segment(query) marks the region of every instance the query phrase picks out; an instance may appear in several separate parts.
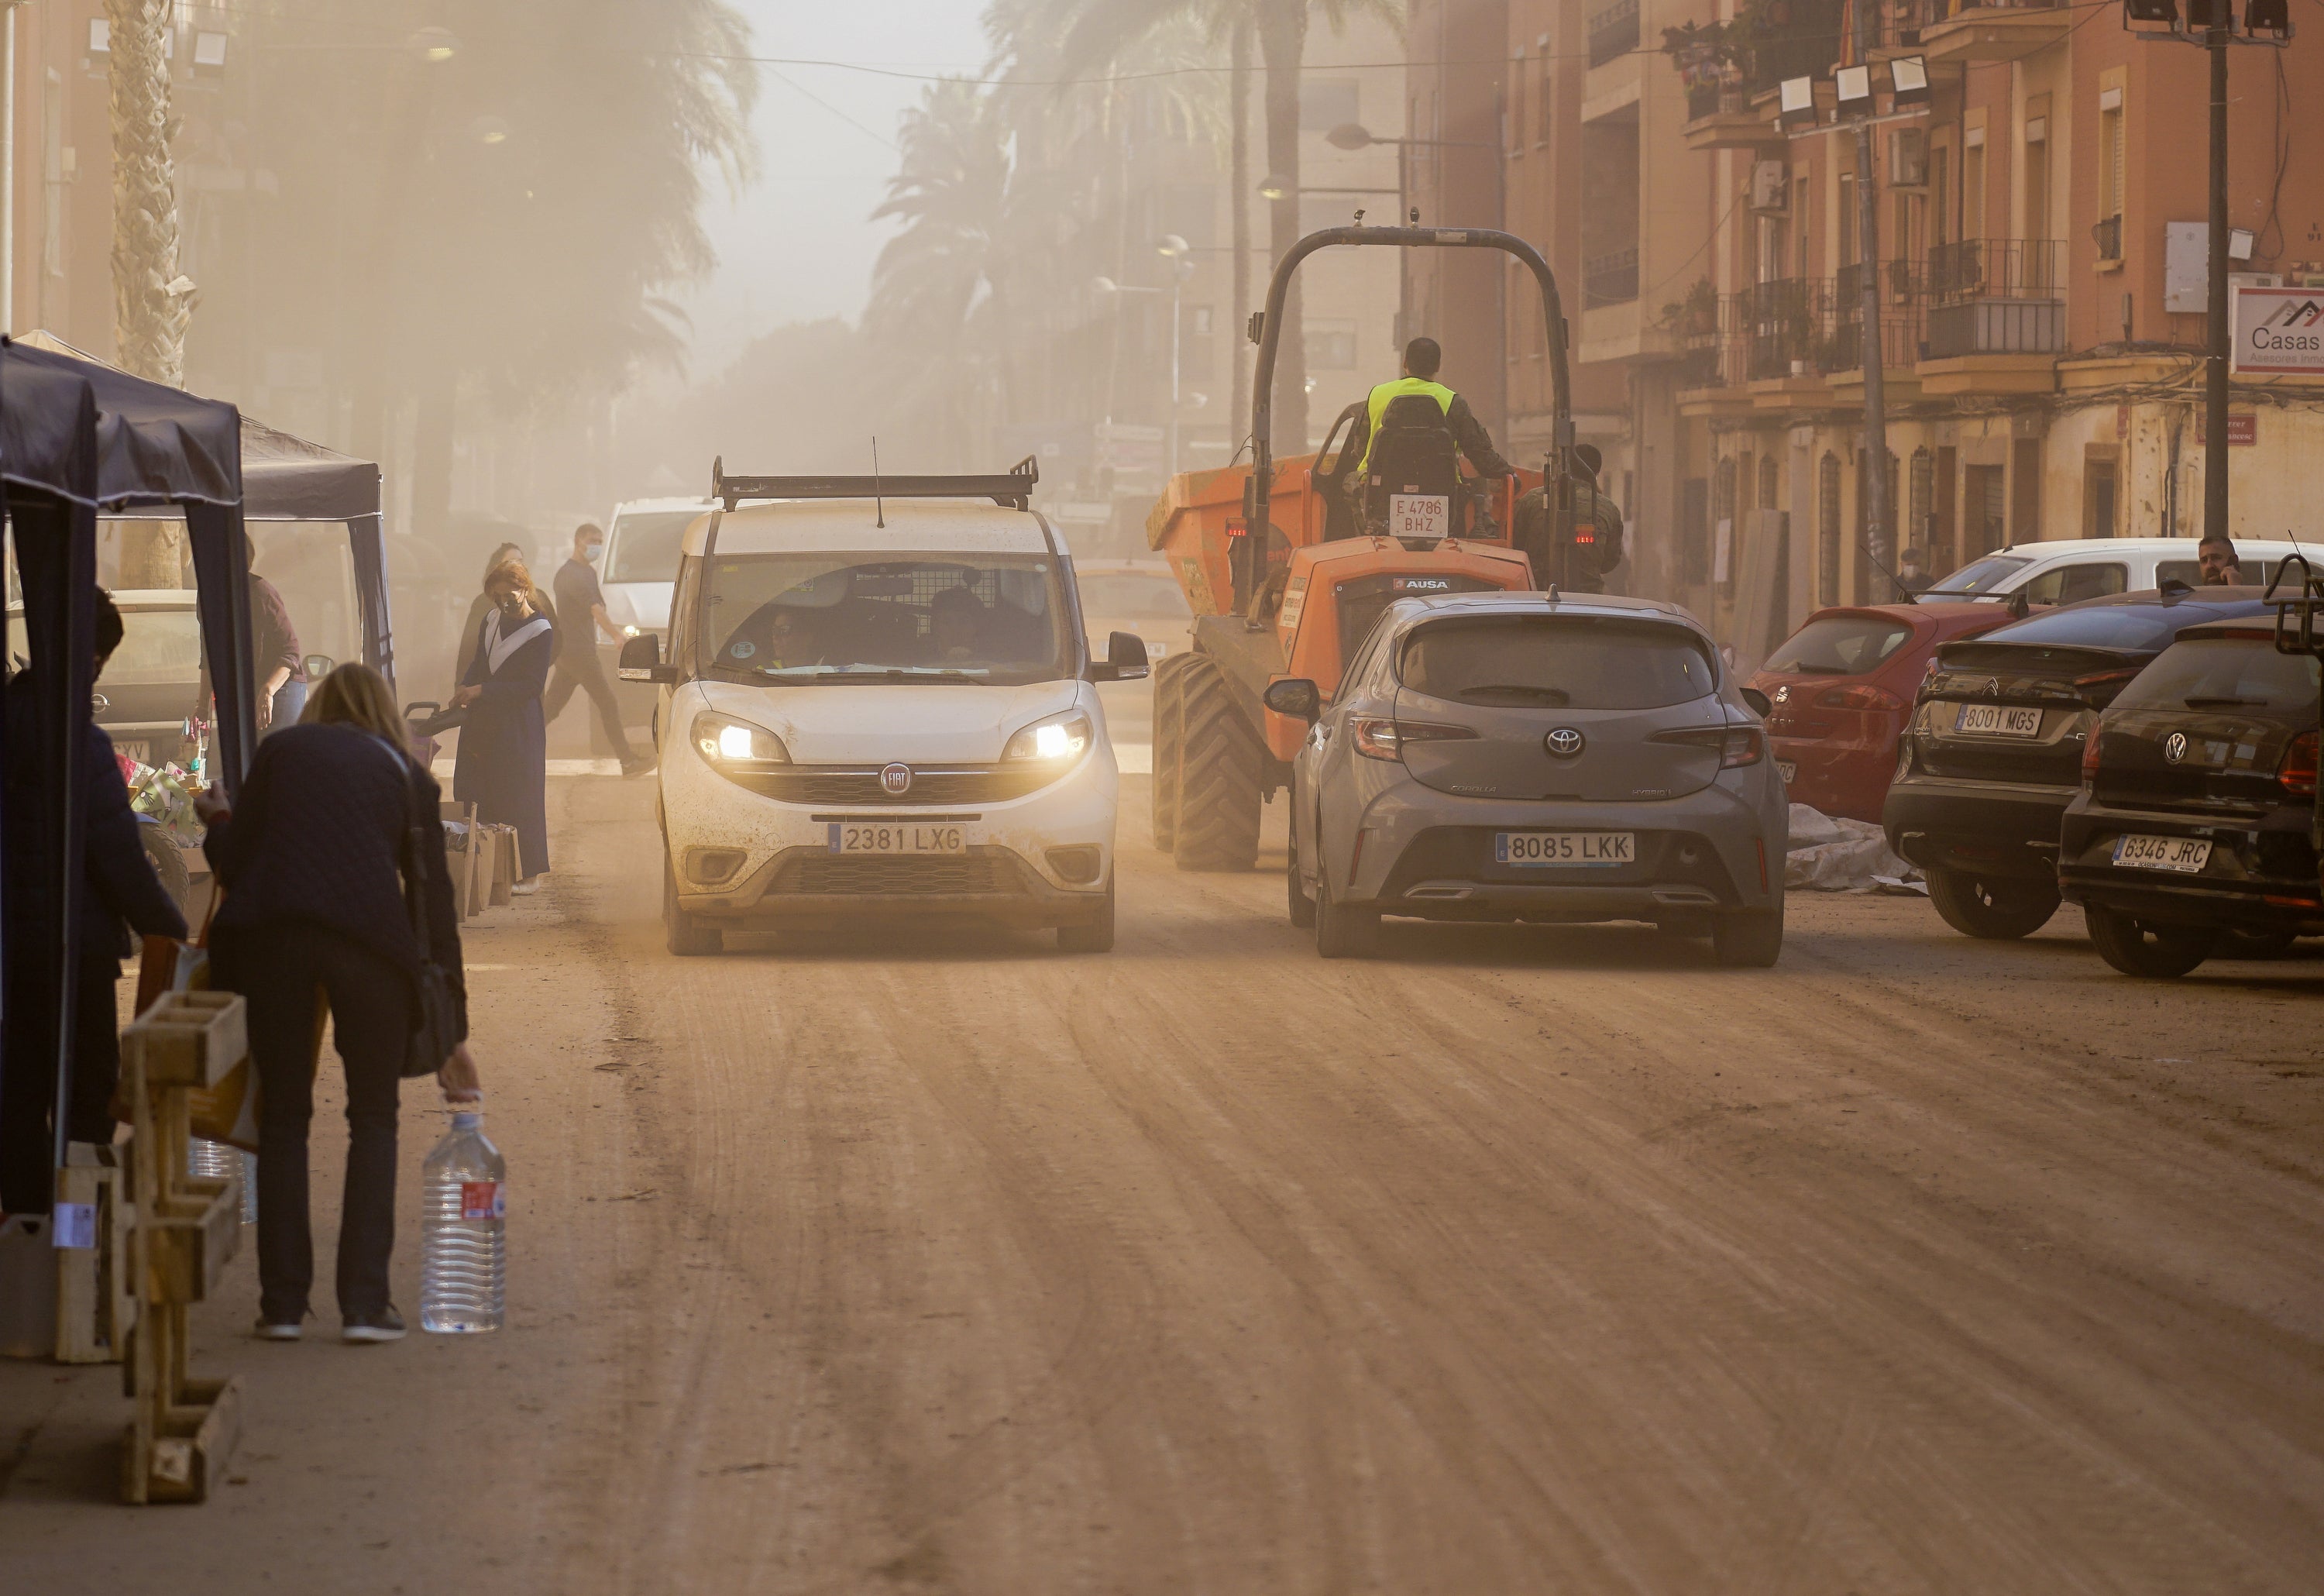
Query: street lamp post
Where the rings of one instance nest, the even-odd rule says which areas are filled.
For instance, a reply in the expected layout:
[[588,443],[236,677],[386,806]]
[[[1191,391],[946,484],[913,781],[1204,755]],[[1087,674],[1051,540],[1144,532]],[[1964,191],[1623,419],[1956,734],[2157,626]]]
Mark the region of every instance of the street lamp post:
[[[1171,233],[1157,242],[1157,251],[1169,264],[1172,281],[1167,291],[1170,297],[1170,391],[1165,444],[1166,477],[1177,475],[1180,462],[1183,339],[1183,286],[1195,267],[1191,256],[1196,252],[1182,236]],[[1106,296],[1159,295],[1167,291],[1163,288],[1117,283],[1111,278],[1102,275],[1093,280],[1095,291]]]

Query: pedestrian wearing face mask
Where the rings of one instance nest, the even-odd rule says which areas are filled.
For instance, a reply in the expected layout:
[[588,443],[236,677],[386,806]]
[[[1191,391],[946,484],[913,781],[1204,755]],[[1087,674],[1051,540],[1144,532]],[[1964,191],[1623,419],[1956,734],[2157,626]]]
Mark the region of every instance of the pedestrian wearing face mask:
[[540,610],[528,570],[512,557],[495,566],[486,577],[485,592],[493,605],[479,626],[473,661],[449,704],[467,711],[459,733],[454,780],[456,800],[475,804],[480,821],[513,826],[519,840],[521,879],[512,890],[521,894],[536,891],[549,867],[545,808],[546,742],[542,697],[556,645],[556,628]]
[[652,760],[636,755],[628,743],[612,684],[604,675],[596,645],[599,633],[618,643],[622,636],[608,616],[595,567],[604,549],[604,533],[595,524],[583,523],[575,533],[572,557],[559,567],[553,580],[556,605],[566,624],[557,632],[558,650],[543,707],[545,724],[554,724],[577,689],[587,695],[627,776],[638,775],[651,768]]

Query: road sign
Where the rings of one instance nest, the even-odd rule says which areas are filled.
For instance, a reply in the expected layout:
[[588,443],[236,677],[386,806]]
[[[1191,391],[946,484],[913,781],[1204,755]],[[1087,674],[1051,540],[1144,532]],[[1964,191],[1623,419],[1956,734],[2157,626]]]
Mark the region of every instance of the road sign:
[[2237,287],[2234,293],[2232,368],[2239,374],[2324,375],[2324,291],[2302,288],[2268,288]]

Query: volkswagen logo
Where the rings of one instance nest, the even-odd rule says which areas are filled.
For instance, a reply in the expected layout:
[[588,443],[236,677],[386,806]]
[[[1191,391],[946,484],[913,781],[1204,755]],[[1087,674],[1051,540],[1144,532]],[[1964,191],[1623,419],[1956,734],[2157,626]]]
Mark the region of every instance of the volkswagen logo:
[[2181,762],[2187,753],[2189,741],[2184,732],[2174,732],[2164,742],[2163,750],[2164,758],[2168,763],[2176,764]]
[[885,765],[879,774],[883,791],[891,796],[900,797],[908,793],[913,783],[913,772],[908,765],[899,762]]
[[1579,730],[1570,727],[1559,727],[1549,732],[1545,738],[1545,746],[1550,755],[1563,759],[1570,759],[1582,752],[1586,741]]

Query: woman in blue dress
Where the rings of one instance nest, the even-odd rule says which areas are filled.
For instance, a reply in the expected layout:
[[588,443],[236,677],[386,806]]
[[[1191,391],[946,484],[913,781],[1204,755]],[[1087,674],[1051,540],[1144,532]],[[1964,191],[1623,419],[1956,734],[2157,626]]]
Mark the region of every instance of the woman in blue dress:
[[493,605],[482,621],[472,662],[450,705],[466,710],[456,749],[454,785],[455,800],[475,804],[479,821],[511,825],[518,835],[521,878],[512,890],[521,894],[536,891],[549,867],[545,808],[546,732],[541,701],[555,648],[554,628],[537,600],[531,579],[521,562],[511,558],[496,565],[486,577],[485,593]]

